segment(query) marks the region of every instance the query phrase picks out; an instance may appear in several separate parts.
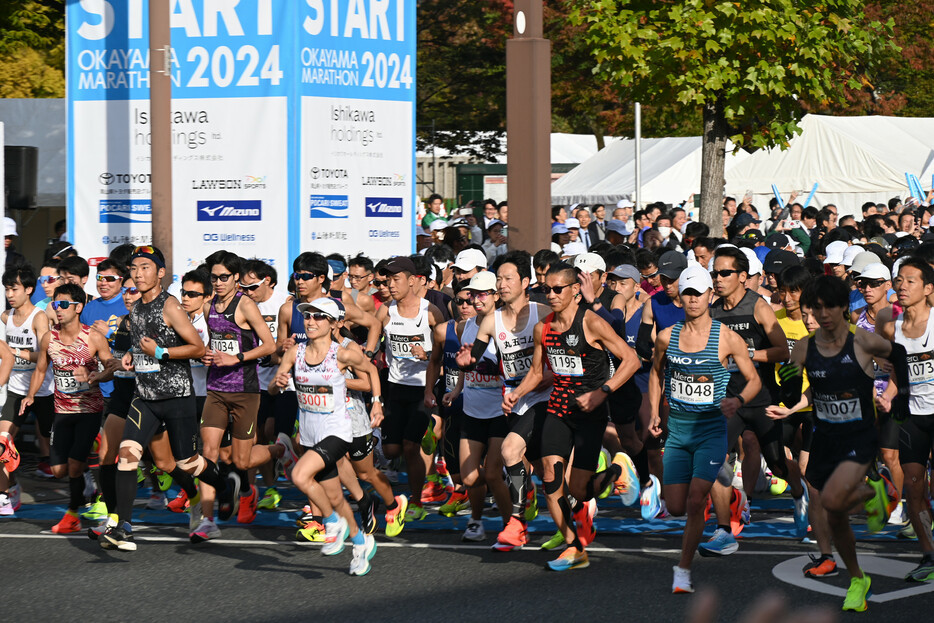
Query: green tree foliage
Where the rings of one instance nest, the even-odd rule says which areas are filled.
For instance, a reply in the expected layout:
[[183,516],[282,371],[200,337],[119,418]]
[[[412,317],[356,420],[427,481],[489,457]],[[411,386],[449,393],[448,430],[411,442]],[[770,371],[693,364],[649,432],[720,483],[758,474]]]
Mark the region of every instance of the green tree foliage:
[[64,0],[8,0],[0,4],[0,97],[63,97],[65,93],[64,74]]
[[720,205],[723,187],[724,148],[727,136],[739,147],[784,146],[793,134],[801,131],[797,123],[804,114],[800,99],[822,106],[846,102],[846,89],[858,90],[864,86],[866,73],[892,48],[892,22],[868,21],[859,0],[837,0],[816,4],[802,0],[763,0],[748,3],[722,0],[689,0],[681,2],[658,2],[651,0],[575,0],[570,22],[586,26],[586,40],[597,63],[597,75],[628,90],[635,98],[660,106],[679,104],[686,110],[702,108],[704,121],[704,152],[701,183],[701,218],[714,232],[721,230]]

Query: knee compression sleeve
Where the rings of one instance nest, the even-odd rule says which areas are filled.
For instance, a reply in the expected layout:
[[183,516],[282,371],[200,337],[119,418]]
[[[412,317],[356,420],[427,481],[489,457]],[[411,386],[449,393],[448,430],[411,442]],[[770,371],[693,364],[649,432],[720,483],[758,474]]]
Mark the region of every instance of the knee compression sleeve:
[[543,481],[543,488],[546,494],[552,494],[556,493],[562,489],[564,482],[564,467],[563,463],[559,461],[554,465],[554,478],[550,481]]
[[[118,460],[118,471],[136,471],[143,454],[143,447],[138,442],[131,440],[123,440],[120,445],[120,456]],[[124,454],[123,450],[127,450],[127,453],[130,454],[130,458],[124,458]]]
[[177,462],[177,467],[181,469],[195,477],[199,476],[205,467],[205,460],[199,453],[193,456]]

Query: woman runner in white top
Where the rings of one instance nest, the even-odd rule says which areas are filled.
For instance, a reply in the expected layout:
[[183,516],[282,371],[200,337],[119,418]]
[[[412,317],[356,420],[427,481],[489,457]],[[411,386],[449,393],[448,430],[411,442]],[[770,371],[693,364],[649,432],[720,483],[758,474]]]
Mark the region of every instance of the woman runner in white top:
[[[350,367],[363,370],[370,364],[361,352],[340,347],[333,339],[332,331],[339,318],[339,311],[335,302],[327,298],[319,298],[310,303],[299,304],[296,310],[303,315],[308,341],[289,348],[283,356],[276,377],[269,386],[269,393],[275,395],[287,387],[293,374],[299,405],[299,438],[306,450],[293,469],[291,475],[293,482],[320,509],[324,519],[326,538],[322,550],[323,555],[335,555],[343,551],[345,539],[349,536],[353,542],[353,558],[350,569],[351,575],[364,575],[370,571],[369,561],[376,551],[375,539],[359,530],[350,508],[345,499],[338,478],[337,463],[349,451],[352,438],[351,421],[345,405],[347,386],[343,371]],[[377,420],[382,414],[378,375],[371,378],[374,400],[372,417]]]

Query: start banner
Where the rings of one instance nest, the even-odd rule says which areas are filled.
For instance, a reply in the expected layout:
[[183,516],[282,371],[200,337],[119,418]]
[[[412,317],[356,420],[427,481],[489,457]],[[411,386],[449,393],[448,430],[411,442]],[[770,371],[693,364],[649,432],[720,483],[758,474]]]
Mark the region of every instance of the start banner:
[[[219,248],[266,260],[283,275],[290,273],[289,259],[306,250],[347,255],[364,251],[375,258],[412,252],[414,245],[414,128],[415,0],[171,0],[172,75],[173,225],[175,279]],[[84,257],[103,256],[120,243],[144,244],[151,240],[151,215],[148,0],[69,0],[66,11],[68,98],[68,219],[76,247]]]

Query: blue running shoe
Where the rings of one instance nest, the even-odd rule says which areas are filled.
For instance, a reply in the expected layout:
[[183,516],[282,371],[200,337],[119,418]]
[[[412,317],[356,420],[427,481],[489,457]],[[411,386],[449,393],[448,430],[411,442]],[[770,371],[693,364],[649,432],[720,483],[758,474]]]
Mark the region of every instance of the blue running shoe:
[[802,479],[803,494],[800,499],[794,499],[794,519],[796,531],[796,537],[800,539],[807,536],[807,529],[809,525],[808,511],[809,503],[809,496],[807,486]]
[[714,557],[730,555],[738,550],[738,543],[731,533],[720,528],[718,528],[708,542],[698,545],[698,552],[705,557]]
[[556,571],[562,571],[585,568],[589,566],[588,556],[586,551],[578,551],[573,548],[568,548],[556,559],[547,563],[547,567],[551,570]]
[[650,482],[642,492],[640,500],[642,518],[647,521],[655,519],[661,508],[659,493],[661,484],[655,475],[650,475]]

